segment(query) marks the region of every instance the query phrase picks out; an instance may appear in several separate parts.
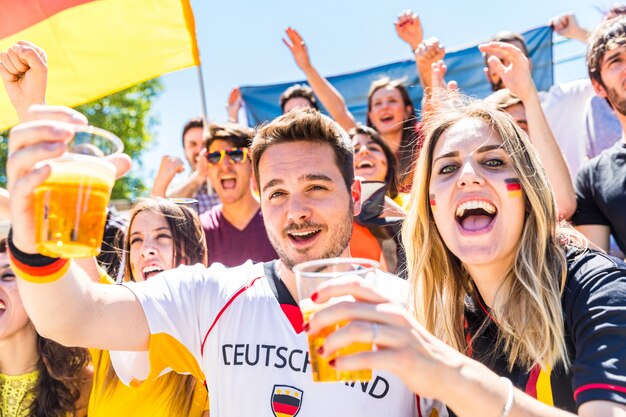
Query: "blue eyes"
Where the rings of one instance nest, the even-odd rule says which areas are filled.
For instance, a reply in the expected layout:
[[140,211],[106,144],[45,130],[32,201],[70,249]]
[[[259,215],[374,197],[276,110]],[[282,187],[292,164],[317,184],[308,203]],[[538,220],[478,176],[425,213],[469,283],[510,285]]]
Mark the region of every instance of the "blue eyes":
[[[484,166],[489,169],[497,169],[503,166],[505,166],[505,162],[501,159],[497,158],[490,158],[480,163]],[[439,174],[444,175],[453,173],[458,170],[459,166],[460,165],[452,163],[454,164],[449,164],[442,166],[438,172]]]

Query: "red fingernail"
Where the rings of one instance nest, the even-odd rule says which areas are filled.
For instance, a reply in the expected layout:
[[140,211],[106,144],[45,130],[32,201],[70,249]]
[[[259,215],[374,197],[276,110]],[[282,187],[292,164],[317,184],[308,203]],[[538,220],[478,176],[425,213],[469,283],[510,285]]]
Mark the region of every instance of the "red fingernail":
[[324,351],[324,350],[323,346],[321,346],[317,349],[317,353],[320,355],[323,355]]
[[316,292],[315,292],[311,295],[311,299],[313,302],[317,302],[316,301],[318,297],[318,293]]
[[302,328],[306,333],[309,329],[309,324],[310,323],[306,322],[302,324]]
[[335,366],[335,359],[332,359],[328,362],[329,366],[330,366],[334,368]]

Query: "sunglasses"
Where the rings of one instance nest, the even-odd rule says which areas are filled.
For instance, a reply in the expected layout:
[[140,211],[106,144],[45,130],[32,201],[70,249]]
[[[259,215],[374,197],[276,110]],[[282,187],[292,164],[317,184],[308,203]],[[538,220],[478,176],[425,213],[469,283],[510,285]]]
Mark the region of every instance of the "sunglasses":
[[215,165],[223,162],[225,156],[226,154],[232,163],[241,163],[246,162],[248,154],[248,148],[233,148],[229,150],[222,150],[209,153],[206,154],[206,158],[208,162]]

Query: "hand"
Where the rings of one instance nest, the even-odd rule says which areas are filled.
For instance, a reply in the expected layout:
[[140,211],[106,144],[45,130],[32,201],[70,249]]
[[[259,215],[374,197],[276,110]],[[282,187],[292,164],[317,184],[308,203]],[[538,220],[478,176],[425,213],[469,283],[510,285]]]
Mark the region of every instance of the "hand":
[[423,42],[423,29],[419,17],[410,10],[404,10],[398,17],[394,23],[397,35],[404,41],[409,44],[413,51]]
[[439,61],[443,60],[445,53],[445,47],[439,44],[438,39],[433,37],[428,39],[420,44],[415,50],[415,57],[421,84],[424,88],[433,87],[431,83],[432,73],[432,64]]
[[47,84],[47,58],[45,53],[42,49],[31,43],[24,41],[20,41],[4,52],[0,52],[0,76],[2,79],[6,90],[11,102],[15,108],[21,121],[26,117],[25,114],[30,106],[36,104],[44,104]]
[[304,41],[296,30],[290,27],[288,27],[285,32],[288,39],[282,38],[284,44],[288,47],[292,54],[297,65],[301,70],[305,71],[311,67],[311,65],[306,45]]
[[557,34],[570,39],[577,39],[585,43],[589,34],[587,30],[579,26],[576,16],[572,13],[565,13],[551,19],[548,24],[552,27]]
[[[414,392],[426,397],[435,398],[445,397],[440,390],[445,388],[442,369],[455,363],[463,356],[426,331],[402,306],[392,303],[369,284],[361,279],[352,277],[342,277],[325,282],[318,287],[317,292],[316,303],[324,303],[335,297],[350,295],[357,301],[342,301],[323,308],[313,314],[309,320],[307,332],[312,335],[341,321],[347,321],[348,324],[328,336],[324,342],[322,357],[333,357],[338,350],[354,343],[375,343],[378,348],[374,351],[335,357],[335,367],[340,370],[377,369],[390,371],[400,378]],[[373,340],[375,323],[377,327],[376,340]]]
[[242,100],[241,93],[239,87],[235,87],[230,92],[227,104],[227,108],[228,122],[234,123],[238,123],[238,114],[242,104]]
[[162,158],[158,173],[155,178],[152,190],[151,195],[155,197],[166,197],[166,191],[168,187],[175,175],[184,171],[184,162],[179,158],[174,156],[164,155]]
[[523,101],[527,100],[534,92],[536,95],[536,88],[532,78],[530,62],[521,50],[512,44],[501,42],[490,42],[490,43],[479,45],[479,50],[490,55],[488,62],[489,68],[485,70],[492,72],[499,76],[506,88],[516,95]]
[[447,67],[443,60],[439,60],[432,63],[431,68],[432,75],[431,76],[431,82],[433,89],[441,89],[453,92],[457,92],[459,88],[457,82],[453,80],[446,83],[445,78],[447,71]]
[[449,100],[458,98],[458,85],[456,81],[450,81],[446,83],[445,78],[447,67],[444,61],[440,60],[431,64],[431,88],[425,91],[424,102],[422,112],[422,119],[426,125],[429,123],[433,115],[437,115],[436,109],[439,109]]
[[[74,125],[87,125],[87,119],[81,114],[71,109],[63,107],[37,105],[29,108],[25,115],[27,122],[16,126],[9,132],[9,156],[7,162],[7,186],[10,196],[10,208],[13,232],[13,239],[16,247],[26,253],[36,253],[33,202],[33,191],[38,186],[50,175],[50,166],[44,163],[35,168],[36,163],[62,155],[74,133]],[[116,166],[118,176],[123,174],[130,168],[131,162],[129,157],[122,153],[106,158]]]
[[209,164],[206,158],[206,155],[208,151],[205,146],[200,152],[196,158],[196,162],[195,171],[198,177],[204,180],[208,179],[209,171]]

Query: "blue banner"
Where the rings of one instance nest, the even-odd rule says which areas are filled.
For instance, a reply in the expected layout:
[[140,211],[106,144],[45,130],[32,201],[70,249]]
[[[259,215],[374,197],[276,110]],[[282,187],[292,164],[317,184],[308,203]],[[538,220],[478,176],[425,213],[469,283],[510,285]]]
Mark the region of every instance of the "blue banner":
[[[416,70],[414,60],[406,60],[375,67],[360,71],[329,77],[328,79],[343,97],[350,111],[358,122],[365,123],[367,107],[367,95],[371,83],[383,77],[394,79],[402,79],[417,109],[419,109],[423,93]],[[447,52],[444,60],[448,68],[446,80],[456,80],[463,93],[474,97],[483,98],[491,93],[491,88],[483,72],[484,58],[475,44],[474,46]],[[279,96],[290,86],[297,83],[307,84],[303,81],[257,86],[244,86],[240,88],[246,107],[248,123],[255,126],[280,115]],[[529,49],[534,80],[539,90],[547,90],[553,83],[552,29],[546,25],[523,33]]]

